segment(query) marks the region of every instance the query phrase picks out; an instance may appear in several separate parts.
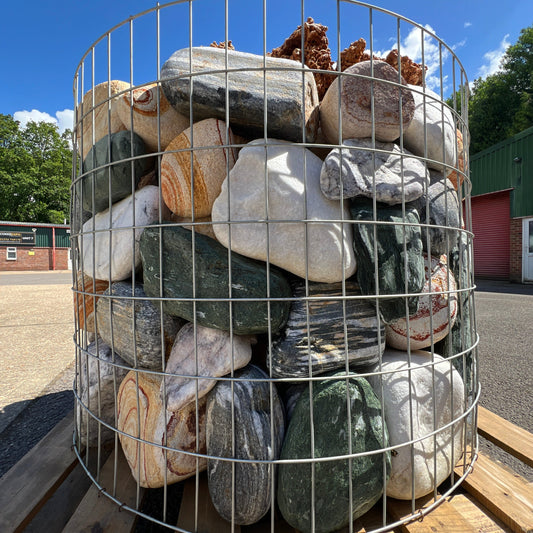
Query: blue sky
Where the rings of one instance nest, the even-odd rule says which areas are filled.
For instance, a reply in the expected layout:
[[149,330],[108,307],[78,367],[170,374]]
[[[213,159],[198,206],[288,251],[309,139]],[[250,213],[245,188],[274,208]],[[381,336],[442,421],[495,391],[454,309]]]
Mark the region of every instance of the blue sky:
[[[73,78],[82,57],[100,36],[130,16],[155,7],[156,2],[149,0],[20,0],[3,3],[0,21],[0,113],[13,115],[24,124],[28,119],[54,121],[62,129],[72,126]],[[374,52],[385,53],[400,42],[401,52],[420,62],[421,31],[403,22],[398,26],[393,18],[373,10],[371,25],[369,10],[345,1],[339,3],[339,11],[335,0],[228,0],[228,35],[238,50],[261,53],[263,49],[263,10],[266,5],[266,51],[279,46],[300,23],[302,5],[304,14],[329,27],[328,35],[334,58],[337,50],[337,28],[341,48],[362,36],[370,46],[371,31]],[[399,14],[431,30],[453,50],[465,69],[469,82],[495,72],[506,47],[516,42],[521,29],[533,25],[533,0],[515,0],[509,3],[498,0],[374,0],[373,5]],[[156,80],[158,70],[157,21],[154,13],[133,21],[131,37],[129,24],[113,32],[109,42],[106,38],[94,48],[95,83],[106,81],[108,74],[108,57],[110,57],[111,79],[120,79],[138,84]],[[191,2],[193,27],[192,37],[189,33],[189,1],[162,10],[159,21],[160,65],[177,49],[185,47],[192,40],[194,46],[225,40],[225,0],[195,0]],[[435,41],[426,40],[423,46],[431,88],[446,95],[459,83],[457,65],[446,48],[436,46]],[[84,87],[78,82],[80,93],[90,87],[93,57],[90,52],[84,64]],[[130,62],[130,43],[133,43],[133,61]]]

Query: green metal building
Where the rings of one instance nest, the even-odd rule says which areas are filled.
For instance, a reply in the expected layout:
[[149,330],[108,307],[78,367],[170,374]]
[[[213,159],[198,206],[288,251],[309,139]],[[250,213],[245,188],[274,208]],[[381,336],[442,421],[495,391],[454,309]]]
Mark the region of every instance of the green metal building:
[[510,280],[517,282],[533,282],[533,127],[532,127],[473,156],[470,161],[470,167],[472,186],[472,225],[475,236],[474,243],[474,264],[476,276]]

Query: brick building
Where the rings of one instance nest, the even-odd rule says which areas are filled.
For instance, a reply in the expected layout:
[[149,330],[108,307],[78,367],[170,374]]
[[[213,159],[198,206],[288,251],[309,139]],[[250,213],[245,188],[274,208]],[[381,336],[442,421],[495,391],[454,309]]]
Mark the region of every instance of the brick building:
[[474,234],[474,268],[476,277],[506,279],[515,282],[533,282],[533,127],[532,127],[473,156],[470,163],[472,186],[472,226]]
[[70,251],[70,227],[65,225],[34,223],[6,222],[0,221],[0,271],[29,271],[52,270],[66,270],[71,268]]

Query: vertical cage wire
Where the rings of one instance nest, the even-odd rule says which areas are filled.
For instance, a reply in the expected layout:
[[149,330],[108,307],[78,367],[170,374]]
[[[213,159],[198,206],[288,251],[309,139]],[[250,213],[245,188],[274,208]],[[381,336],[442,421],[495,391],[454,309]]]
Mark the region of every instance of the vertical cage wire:
[[[137,530],[212,531],[218,529],[326,531],[387,531],[428,514],[458,488],[477,458],[476,409],[480,392],[477,369],[468,143],[468,79],[457,56],[431,29],[385,9],[354,0],[263,2],[180,0],[155,7],[119,23],[92,44],[78,65],[73,84],[75,111],[71,222],[76,359],[74,448],[86,472],[101,493],[138,518]],[[293,84],[298,88],[288,111],[284,99]],[[172,164],[178,165],[180,181],[172,182]],[[175,51],[182,67],[169,68]],[[411,512],[397,513],[407,500]],[[255,194],[261,201],[246,211]]]

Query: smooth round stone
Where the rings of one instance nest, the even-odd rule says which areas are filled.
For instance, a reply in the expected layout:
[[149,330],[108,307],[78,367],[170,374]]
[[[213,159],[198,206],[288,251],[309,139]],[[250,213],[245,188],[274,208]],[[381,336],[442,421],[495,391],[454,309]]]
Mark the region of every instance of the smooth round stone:
[[293,296],[298,299],[292,303],[288,322],[280,337],[272,342],[271,356],[266,361],[274,377],[301,377],[320,374],[345,367],[360,367],[376,363],[385,348],[385,333],[384,324],[378,319],[375,307],[366,300],[349,297],[362,295],[359,286],[354,281],[346,280],[345,285],[345,294],[347,298],[343,301],[342,283],[328,284],[308,283],[308,297],[313,299],[307,300],[305,282],[298,283],[293,292]]
[[343,147],[332,150],[326,158],[321,169],[320,180],[321,189],[326,197],[333,200],[342,198],[346,199],[359,196],[377,199],[375,201],[392,205],[415,200],[421,196],[429,184],[429,174],[424,164],[416,158],[410,157],[410,152],[402,151],[396,144],[376,142],[375,149],[371,139],[350,139],[343,142]]
[[[206,398],[200,399],[197,411],[195,402],[189,404],[182,409],[172,413],[166,411],[160,399],[161,375],[142,372],[130,371],[121,383],[117,396],[117,404],[119,437],[123,451],[134,478],[142,487],[155,488],[180,481],[192,476],[206,469],[207,460],[194,454],[206,454]],[[166,450],[160,446],[165,446],[173,450]]]
[[[230,234],[228,225],[219,222],[252,221],[231,225],[231,249],[240,254],[276,265],[296,275],[313,281],[329,283],[337,282],[350,277],[356,271],[356,263],[351,245],[352,239],[352,225],[329,221],[350,220],[349,212],[342,203],[326,199],[320,189],[319,180],[322,161],[309,150],[286,142],[269,139],[266,146],[263,140],[253,141],[241,149],[237,162],[222,186],[221,194],[214,202],[212,212],[213,227],[217,238],[224,246],[229,246]],[[253,222],[259,220],[272,220],[277,222]]]
[[[430,185],[421,197],[411,204],[417,209],[420,217],[423,244],[424,250],[432,255],[448,254],[455,245],[458,239],[458,232],[455,228],[461,228],[461,217],[458,196],[453,184],[440,173],[435,171],[430,171]],[[428,229],[429,231],[429,245],[428,242]],[[424,224],[430,224],[429,228]]]
[[[365,61],[352,65],[344,71],[340,88],[339,76],[335,79],[328,89],[320,105],[320,119],[321,127],[329,143],[336,144],[346,139],[371,138],[374,130],[376,140],[390,142],[400,138],[401,125],[406,129],[414,114],[414,98],[405,81],[393,67],[383,61]],[[342,135],[339,139],[339,105],[342,119]]]
[[455,278],[452,272],[448,269],[446,255],[438,257],[431,257],[431,273],[428,272],[428,266],[427,255],[424,259],[425,283],[421,292],[425,294],[419,298],[418,311],[406,320],[405,316],[389,322],[386,326],[386,341],[388,346],[401,350],[415,350],[427,347],[441,340],[448,335],[455,322],[457,313],[457,288]]
[[172,140],[189,126],[189,116],[184,116],[176,112],[166,98],[162,89],[154,83],[133,89],[120,95],[116,100],[116,111],[122,123],[126,125],[128,130],[135,131],[142,139],[150,152],[156,152],[164,150]]
[[[450,362],[435,354],[432,362],[431,353],[421,351],[411,352],[410,361],[407,353],[386,349],[381,365],[382,377],[373,375],[370,379],[377,396],[382,398],[390,442],[393,447],[391,475],[386,488],[387,496],[399,499],[419,498],[430,493],[449,476],[462,455],[462,442],[463,424],[461,419],[453,426],[442,429],[464,413],[464,387],[462,379]],[[414,495],[411,489],[414,476]]]
[[99,297],[109,286],[109,282],[104,280],[94,279],[80,271],[77,275],[76,285],[74,287],[75,291],[74,296],[75,306],[74,304],[75,315],[79,328],[84,329],[89,332],[95,332],[95,305]]
[[[232,462],[213,459],[209,459],[207,469],[209,489],[212,502],[219,514],[228,521],[232,521],[232,494],[234,499],[234,524],[247,525],[257,522],[267,513],[271,505],[272,473],[274,466],[268,463],[257,463],[253,460],[270,461],[278,459],[282,444],[285,430],[283,408],[274,385],[270,386],[267,375],[257,367],[251,365],[235,373],[236,382],[220,381],[208,396],[206,432],[208,456],[236,459],[234,470],[234,483],[232,483]],[[252,462],[241,462],[237,460],[246,460]]]
[[[315,501],[314,516],[312,516],[312,471],[311,462],[291,463],[281,463],[278,468],[277,502],[284,518],[293,528],[303,532],[311,532],[313,522],[316,533],[327,533],[338,530],[366,512],[379,500],[383,491],[383,481],[390,469],[390,453],[383,452],[353,458],[321,462],[315,462],[314,473]],[[387,430],[381,416],[381,405],[367,380],[352,374],[348,379],[344,372],[334,374],[340,379],[313,382],[312,398],[313,427],[310,423],[310,390],[303,391],[297,403],[287,430],[280,458],[286,460],[311,459],[311,432],[314,427],[314,458],[320,458],[376,451],[388,446]],[[352,489],[352,514],[350,514],[350,484]],[[350,409],[348,413],[348,398]]]
[[176,374],[176,376],[165,376],[164,383],[161,390],[162,398],[166,398],[166,408],[170,411],[178,410],[190,402],[207,394],[217,383],[216,377],[224,376],[232,371],[246,366],[250,361],[252,353],[251,344],[255,337],[249,336],[231,335],[225,331],[198,325],[188,323],[178,332],[165,369],[165,374]]
[[[188,128],[170,142],[161,159],[161,186],[162,196],[165,203],[173,213],[180,217],[189,217],[193,216],[201,218],[210,216],[213,203],[220,193],[221,186],[228,173],[233,167],[237,158],[237,154],[235,148],[223,148],[224,145],[236,143],[230,129],[227,133],[225,122],[212,118],[195,123],[192,128]],[[194,211],[193,208],[192,195],[194,195]]]
[[[109,346],[133,367],[159,370],[163,369],[163,362],[170,351],[176,336],[183,322],[161,313],[158,306],[149,301],[141,284],[136,284],[133,288],[130,282],[115,282],[107,289],[97,303],[96,315],[98,333]],[[161,338],[163,335],[163,347]]]
[[[133,160],[125,160],[131,157],[142,156],[146,154],[144,143],[138,135],[129,131],[122,131],[103,138],[93,146],[83,163],[83,170],[88,174],[83,177],[82,188],[83,208],[88,211],[97,213],[109,208],[109,203],[113,204],[132,194],[132,186],[136,187],[140,180],[148,171],[153,164],[151,159],[144,157]],[[98,170],[90,172],[95,168],[103,167]],[[109,193],[111,187],[111,199]]]
[[[350,209],[353,220],[361,223],[354,224],[354,249],[358,264],[357,278],[364,295],[395,295],[420,293],[424,285],[424,266],[419,215],[414,207],[405,206],[405,219],[401,206],[389,206],[385,204],[378,204],[374,218],[373,201],[366,199],[351,199]],[[406,316],[406,297],[394,296],[379,299],[379,310],[385,322]],[[418,306],[418,296],[407,296],[407,308],[410,315],[416,313]],[[376,268],[378,285],[376,288]]]
[[[318,126],[318,94],[314,77],[311,72],[301,72],[301,66],[290,60],[210,47],[195,47],[177,50],[161,67],[162,88],[168,100],[180,114],[189,117],[191,104],[194,122],[207,118],[226,119],[226,108],[233,131],[248,138],[255,138],[265,135],[264,128],[266,123],[268,136],[296,142],[314,142]],[[194,73],[192,99],[190,93],[190,73]],[[270,69],[266,78],[263,69]]]
[[457,143],[455,122],[452,110],[445,104],[437,94],[428,88],[413,85],[409,85],[413,96],[415,109],[413,117],[410,123],[403,133],[404,146],[416,155],[429,158],[427,163],[430,168],[445,172],[447,167],[443,165],[455,166],[457,161]]
[[[290,301],[265,301],[268,294],[272,298],[290,298],[292,294],[289,283],[278,269],[270,267],[267,275],[266,265],[234,253],[228,259],[228,250],[215,240],[195,232],[193,249],[192,231],[176,226],[164,225],[160,227],[147,228],[142,235],[140,243],[144,277],[144,288],[147,295],[153,298],[170,298],[163,301],[163,309],[168,315],[181,317],[191,322],[195,321],[203,326],[229,331],[231,327],[234,334],[244,335],[279,331],[288,319]],[[160,251],[162,258],[162,274],[160,270]],[[231,298],[233,302],[215,300]],[[195,314],[192,297],[196,298]],[[160,288],[161,278],[163,290],[161,295]],[[270,294],[266,291],[269,282]],[[251,301],[238,301],[243,298]]]
[[[80,403],[76,403],[77,415],[77,430],[84,445],[91,446],[97,446],[113,439],[115,434],[113,430],[98,422],[96,417],[109,426],[115,427],[115,392],[125,376],[128,372],[127,363],[100,339],[87,346],[87,355],[82,352],[80,357],[81,367],[81,373],[79,379],[80,388],[79,392],[81,401],[92,415],[87,413]],[[98,430],[100,426],[100,435]]]
[[[117,108],[118,94],[130,88],[130,84],[126,82],[118,80],[111,80],[97,85],[85,93],[81,105],[78,110],[78,116],[81,120],[81,124],[78,128],[77,133],[77,144],[82,156],[82,160],[86,158],[93,145],[108,134],[112,134],[126,129],[117,112]],[[94,123],[94,140],[93,137],[93,121]]]
[[[106,210],[97,214],[84,223],[82,230],[83,238],[78,237],[82,253],[83,260],[82,264],[83,272],[94,278],[110,281],[120,281],[129,278],[132,273],[132,264],[136,268],[140,267],[141,261],[138,243],[145,226],[155,223],[159,217],[159,188],[155,186],[146,186],[123,200],[112,206],[111,210]],[[133,214],[135,210],[135,219]]]

